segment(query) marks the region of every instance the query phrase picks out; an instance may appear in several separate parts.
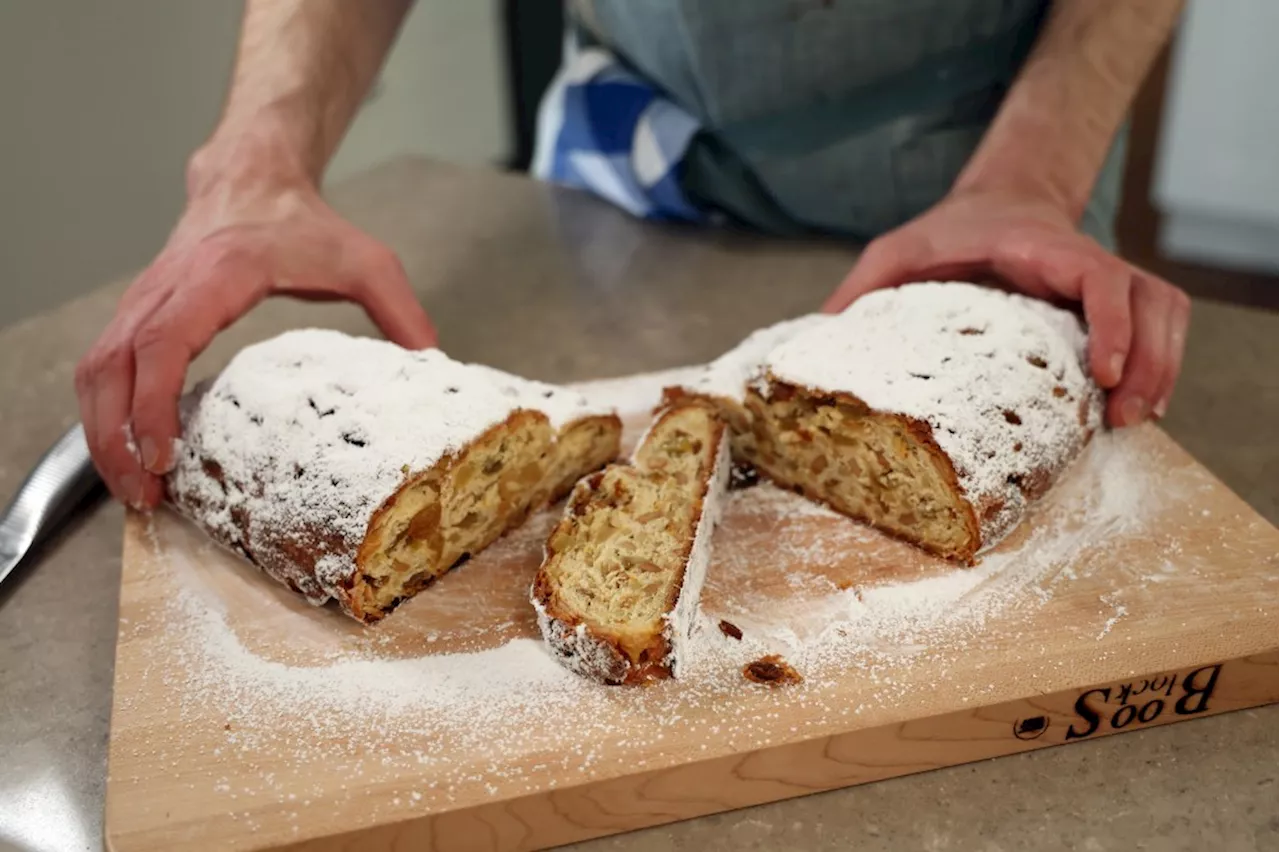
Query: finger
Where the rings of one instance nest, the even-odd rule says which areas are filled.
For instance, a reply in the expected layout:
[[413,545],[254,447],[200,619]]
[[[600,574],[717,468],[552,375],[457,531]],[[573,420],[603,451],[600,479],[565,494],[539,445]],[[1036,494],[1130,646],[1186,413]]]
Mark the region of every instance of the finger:
[[863,295],[874,290],[896,286],[910,280],[933,263],[933,256],[926,242],[916,238],[911,230],[899,230],[871,242],[860,255],[850,273],[822,306],[822,312],[837,314]]
[[186,370],[193,356],[188,344],[182,340],[177,329],[165,334],[158,334],[148,325],[136,342],[134,353],[136,380],[131,407],[131,417],[141,463],[148,472],[158,475],[169,473],[176,462],[176,441],[180,434],[178,407],[186,376]]
[[143,470],[137,458],[135,444],[129,421],[133,376],[132,354],[128,346],[112,345],[90,358],[94,365],[87,380],[87,420],[93,422],[91,453],[98,468],[113,495],[127,505],[140,509],[156,505],[159,498],[159,484],[155,477]]
[[1038,244],[1026,241],[1010,240],[1003,243],[993,266],[997,274],[1018,284],[1021,291],[1049,300],[1064,300],[1081,303],[1089,328],[1089,346],[1088,357],[1090,372],[1102,387],[1113,388],[1120,382],[1132,340],[1131,293],[1132,270],[1087,239],[1073,235],[1069,240]]
[[194,280],[170,297],[139,326],[132,341],[136,378],[131,400],[131,421],[142,465],[149,473],[162,475],[170,471],[176,462],[176,441],[180,435],[179,404],[190,362],[206,348],[214,337],[264,298],[268,288],[247,263],[223,262],[208,268],[200,279]]
[[[99,363],[95,349],[91,349],[77,364],[74,377],[78,406],[87,445],[95,462],[95,466],[106,482],[107,478],[103,470],[104,466],[97,461],[97,450],[99,439],[96,417],[96,386],[98,381]],[[112,483],[108,481],[107,484],[113,495],[118,497]]]
[[1169,291],[1170,308],[1168,324],[1168,338],[1166,346],[1166,371],[1162,385],[1153,408],[1156,417],[1161,418],[1165,416],[1181,369],[1185,348],[1186,335],[1189,325],[1191,304],[1189,299],[1183,291],[1171,285],[1165,285]]
[[1104,388],[1111,389],[1119,385],[1126,371],[1125,365],[1134,341],[1134,321],[1131,307],[1134,276],[1125,264],[1106,261],[1084,275],[1080,295],[1088,327],[1088,358],[1090,370],[1097,382]]
[[360,281],[353,295],[375,324],[390,341],[409,349],[431,348],[437,345],[437,333],[427,313],[415,295],[402,265],[393,252],[379,245],[369,255]]
[[1169,305],[1159,285],[1149,277],[1141,276],[1136,278],[1131,289],[1131,311],[1133,319],[1133,335],[1123,377],[1111,395],[1108,404],[1108,419],[1112,425],[1122,427],[1137,425],[1146,419],[1156,401],[1165,373],[1165,354],[1168,341]]
[[122,420],[120,399],[128,399],[134,382],[133,363],[129,355],[129,341],[136,326],[169,295],[151,287],[147,293],[127,304],[123,298],[116,314],[96,344],[77,366],[76,389],[87,443],[96,466],[114,496],[122,502],[137,507],[153,506],[158,488],[139,467],[132,434],[126,416]]

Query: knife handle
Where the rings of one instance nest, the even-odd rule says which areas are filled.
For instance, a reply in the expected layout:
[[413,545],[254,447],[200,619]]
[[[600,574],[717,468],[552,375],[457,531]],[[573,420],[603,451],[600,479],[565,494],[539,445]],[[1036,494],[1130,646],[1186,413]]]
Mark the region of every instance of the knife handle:
[[102,483],[91,459],[81,423],[77,423],[62,436],[44,455],[19,487],[13,499],[0,518],[0,583],[34,546],[46,540],[54,530],[64,522],[81,502]]

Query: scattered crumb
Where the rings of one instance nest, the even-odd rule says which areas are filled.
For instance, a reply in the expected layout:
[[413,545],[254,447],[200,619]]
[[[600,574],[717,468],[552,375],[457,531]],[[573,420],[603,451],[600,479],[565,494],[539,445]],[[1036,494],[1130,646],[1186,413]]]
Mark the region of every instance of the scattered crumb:
[[743,669],[743,675],[747,680],[773,687],[790,685],[800,683],[803,679],[800,674],[779,655],[773,654],[749,663]]
[[753,465],[739,462],[733,464],[730,470],[729,490],[737,490],[749,488],[758,484],[760,480],[759,473]]
[[852,591],[855,599],[862,603],[863,595],[860,587],[854,581],[848,580],[842,580],[836,584],[837,589],[841,591]]
[[743,636],[741,629],[734,624],[726,620],[719,620],[719,629],[724,635],[740,641],[742,640]]

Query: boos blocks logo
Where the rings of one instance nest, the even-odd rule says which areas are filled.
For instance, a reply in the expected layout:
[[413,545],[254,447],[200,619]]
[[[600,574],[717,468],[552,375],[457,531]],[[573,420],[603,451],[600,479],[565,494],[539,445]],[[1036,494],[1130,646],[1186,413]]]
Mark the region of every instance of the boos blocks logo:
[[[1066,742],[1082,739],[1100,732],[1119,731],[1145,725],[1170,716],[1183,718],[1207,713],[1223,664],[1213,664],[1187,672],[1152,676],[1117,685],[1090,689],[1080,694],[1074,704],[1072,717],[1065,723],[1065,730],[1051,738]],[[1035,740],[1045,736],[1053,726],[1048,716],[1033,716],[1014,721],[1013,735],[1020,740]]]

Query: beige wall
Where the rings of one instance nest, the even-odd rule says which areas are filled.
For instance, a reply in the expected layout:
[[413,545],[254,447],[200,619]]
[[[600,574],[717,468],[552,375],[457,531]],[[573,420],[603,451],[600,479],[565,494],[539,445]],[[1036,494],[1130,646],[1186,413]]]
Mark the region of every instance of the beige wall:
[[[233,55],[240,3],[225,0],[8,0],[0,4],[0,326],[44,309],[144,265],[162,243],[182,204],[182,176],[186,154],[207,135],[217,115]],[[335,160],[329,178],[341,178],[397,153],[420,153],[472,163],[499,162],[510,150],[495,3],[469,0],[419,0],[381,80]]]

